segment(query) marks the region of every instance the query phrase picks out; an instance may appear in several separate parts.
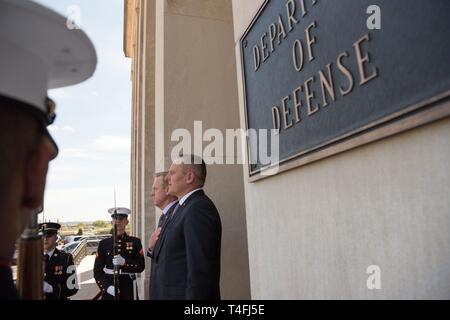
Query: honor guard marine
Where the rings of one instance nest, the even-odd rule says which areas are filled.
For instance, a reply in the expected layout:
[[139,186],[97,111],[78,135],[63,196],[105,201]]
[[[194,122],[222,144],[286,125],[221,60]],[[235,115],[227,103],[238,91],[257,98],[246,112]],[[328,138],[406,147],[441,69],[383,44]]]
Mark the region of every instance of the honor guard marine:
[[[0,0],[0,151],[0,220],[8,222],[0,224],[0,300],[25,299],[44,299],[43,288],[42,240],[40,236],[37,221],[37,215],[43,206],[48,164],[58,155],[58,147],[46,128],[54,122],[56,104],[48,98],[48,90],[78,84],[89,78],[93,75],[97,62],[96,52],[91,41],[81,29],[69,30],[66,25],[67,19],[61,15],[33,1],[23,0]],[[14,283],[11,268],[18,238],[17,282]],[[52,294],[64,294],[55,283]]]
[[57,244],[57,234],[62,225],[55,223],[48,222],[39,225],[42,229],[44,237],[44,255],[45,265],[44,282],[43,287],[46,300],[66,300],[71,296],[77,293],[78,289],[76,269],[72,255],[61,251],[56,248]]
[[130,210],[126,208],[112,208],[107,211],[111,214],[114,233],[112,237],[102,240],[99,244],[94,266],[94,277],[98,286],[101,291],[102,300],[134,300],[134,281],[136,277],[135,273],[141,273],[145,268],[145,263],[142,245],[140,239],[129,235],[125,232],[125,228],[128,223],[128,217]]

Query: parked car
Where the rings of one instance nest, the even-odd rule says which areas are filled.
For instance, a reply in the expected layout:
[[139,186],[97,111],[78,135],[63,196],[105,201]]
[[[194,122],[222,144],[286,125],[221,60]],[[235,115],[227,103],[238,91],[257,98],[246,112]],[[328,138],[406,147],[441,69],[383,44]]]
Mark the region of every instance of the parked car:
[[105,235],[97,235],[92,238],[92,239],[96,239],[101,240],[112,237],[112,235],[111,234],[107,234]]
[[87,255],[96,254],[99,244],[101,240],[99,239],[95,239],[91,240],[88,240],[87,243],[86,247],[87,249]]
[[78,244],[82,242],[83,241],[73,241],[63,246],[61,250],[68,253],[72,253],[74,249],[78,246]]
[[73,236],[74,235],[70,236],[66,236],[64,239],[64,244],[68,244],[75,241],[80,241],[86,238],[86,236],[84,235],[77,235]]
[[112,236],[111,234],[101,235],[88,235],[84,234],[86,235],[66,236],[63,243],[68,244],[75,241],[80,241],[85,239],[88,240],[100,240],[111,237]]

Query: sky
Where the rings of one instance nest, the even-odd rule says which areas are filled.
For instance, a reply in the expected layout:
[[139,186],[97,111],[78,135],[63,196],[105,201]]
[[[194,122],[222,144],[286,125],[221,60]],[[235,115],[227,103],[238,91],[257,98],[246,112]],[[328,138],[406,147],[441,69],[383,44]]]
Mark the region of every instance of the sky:
[[90,37],[96,49],[98,61],[97,68],[92,78],[78,85],[49,91],[49,95],[57,104],[57,119],[49,129],[59,147],[60,153],[57,158],[50,163],[44,203],[44,213],[39,215],[39,219],[63,222],[82,221],[109,220],[108,209],[114,206],[114,188],[116,192],[117,206],[129,207],[130,200],[131,86],[131,59],[125,58],[123,51],[123,0],[33,0],[67,16],[73,11],[73,5],[78,7],[80,14],[80,27]]

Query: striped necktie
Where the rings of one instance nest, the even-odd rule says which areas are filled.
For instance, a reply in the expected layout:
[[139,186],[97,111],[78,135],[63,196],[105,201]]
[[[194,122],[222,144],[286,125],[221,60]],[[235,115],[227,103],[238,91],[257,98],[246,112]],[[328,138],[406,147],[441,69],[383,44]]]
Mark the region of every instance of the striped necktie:
[[163,225],[162,229],[165,229],[172,219],[176,211],[179,209],[180,205],[178,202],[173,211],[169,213],[166,213],[167,216]]

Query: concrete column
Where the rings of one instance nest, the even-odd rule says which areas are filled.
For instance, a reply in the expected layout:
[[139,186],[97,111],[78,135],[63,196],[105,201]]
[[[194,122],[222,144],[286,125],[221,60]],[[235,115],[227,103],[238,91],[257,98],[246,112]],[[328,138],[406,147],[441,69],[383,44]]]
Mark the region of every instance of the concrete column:
[[[179,143],[170,141],[174,129],[186,128],[194,139],[194,121],[200,121],[204,131],[210,128],[218,129],[225,136],[225,130],[239,128],[239,115],[231,1],[225,0],[217,1],[197,0],[193,1],[179,0],[157,1],[157,83],[156,88],[158,120],[163,116],[163,127],[158,127],[157,135],[164,142],[157,153],[157,160],[163,161],[163,157],[170,158],[172,147]],[[208,175],[205,190],[218,207],[221,216],[223,229],[222,242],[222,258],[221,287],[223,299],[250,299],[247,242],[244,191],[241,165],[216,165],[208,165]],[[205,141],[203,148],[210,143]]]
[[[133,110],[132,196],[135,214],[142,221],[136,226],[136,235],[142,238],[145,248],[161,211],[155,208],[150,198],[153,173],[169,169],[171,149],[176,143],[171,143],[171,134],[175,129],[184,128],[188,130],[194,135],[194,121],[202,121],[203,129],[216,128],[225,135],[225,129],[239,128],[239,112],[237,94],[236,71],[231,13],[231,1],[188,0],[178,1],[156,0],[154,1],[141,1],[141,11],[140,20],[137,25],[136,40],[139,44],[134,59],[135,73],[139,73],[143,76],[134,75],[133,80],[135,97]],[[210,165],[208,169],[206,192],[213,199],[221,215],[223,228],[222,247],[222,275],[221,279],[222,295],[224,299],[248,299],[250,295],[247,242],[242,165]],[[139,283],[147,298],[149,264],[145,276]]]
[[[137,93],[138,97],[136,102],[138,106],[136,113],[136,142],[138,147],[134,156],[136,164],[134,169],[134,173],[137,177],[133,186],[135,209],[134,207],[136,221],[135,225],[136,229],[134,234],[141,239],[145,252],[147,248],[147,243],[151,233],[155,228],[155,210],[150,195],[153,181],[154,167],[154,143],[155,139],[154,122],[154,104],[155,100],[154,93],[154,38],[155,34],[154,27],[155,22],[154,15],[154,2],[144,1],[140,0],[137,14],[138,22],[136,35],[138,44],[136,53],[137,67],[137,73],[134,81],[138,83]],[[146,270],[138,276],[139,292],[139,297],[148,299],[148,288],[150,272],[150,261],[146,257]]]

